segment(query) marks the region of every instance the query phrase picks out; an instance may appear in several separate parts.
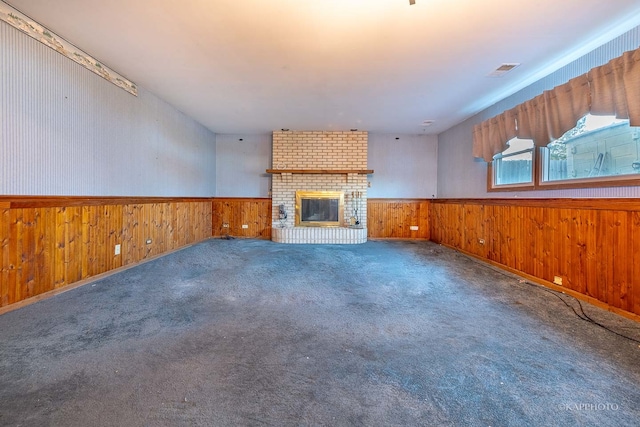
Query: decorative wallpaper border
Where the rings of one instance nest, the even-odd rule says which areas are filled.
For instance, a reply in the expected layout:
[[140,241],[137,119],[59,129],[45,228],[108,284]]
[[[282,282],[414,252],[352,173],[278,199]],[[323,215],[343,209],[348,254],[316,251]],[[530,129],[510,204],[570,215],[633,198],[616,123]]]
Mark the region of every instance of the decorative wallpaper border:
[[0,20],[5,22],[58,52],[63,55],[137,97],[138,91],[136,85],[132,82],[116,72],[107,67],[86,53],[49,30],[4,2],[0,0]]

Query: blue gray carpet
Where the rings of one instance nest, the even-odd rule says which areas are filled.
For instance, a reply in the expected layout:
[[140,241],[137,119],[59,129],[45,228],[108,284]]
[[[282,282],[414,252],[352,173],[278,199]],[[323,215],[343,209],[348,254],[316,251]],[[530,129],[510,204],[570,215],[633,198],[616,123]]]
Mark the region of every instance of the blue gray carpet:
[[638,426],[640,420],[640,324],[583,303],[587,316],[621,335],[585,320],[576,299],[549,291],[433,243],[421,241],[371,241],[363,245],[283,245],[266,241],[213,239],[52,298],[0,316],[0,425],[15,426],[290,426]]

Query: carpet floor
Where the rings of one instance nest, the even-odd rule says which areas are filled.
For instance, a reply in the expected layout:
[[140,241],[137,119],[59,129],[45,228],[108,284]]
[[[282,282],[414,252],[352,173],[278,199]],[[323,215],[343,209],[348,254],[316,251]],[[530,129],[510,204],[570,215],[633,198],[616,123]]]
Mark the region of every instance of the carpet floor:
[[640,420],[640,324],[582,302],[586,315],[609,330],[583,318],[579,303],[567,295],[555,293],[434,243],[423,241],[371,241],[361,245],[283,245],[268,241],[212,239],[56,296],[0,316],[0,425],[7,426],[405,426],[639,426]]

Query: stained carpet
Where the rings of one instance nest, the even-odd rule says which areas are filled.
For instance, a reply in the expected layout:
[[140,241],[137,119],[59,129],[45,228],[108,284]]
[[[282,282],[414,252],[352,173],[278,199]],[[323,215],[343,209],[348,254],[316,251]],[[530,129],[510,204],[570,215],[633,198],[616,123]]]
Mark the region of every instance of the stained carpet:
[[587,316],[621,335],[583,319],[577,300],[533,285],[435,243],[420,241],[371,241],[363,245],[283,245],[268,241],[212,239],[49,299],[0,316],[0,425],[15,426],[290,426],[637,426],[640,419],[640,344],[619,335],[640,339],[640,324],[583,303]]

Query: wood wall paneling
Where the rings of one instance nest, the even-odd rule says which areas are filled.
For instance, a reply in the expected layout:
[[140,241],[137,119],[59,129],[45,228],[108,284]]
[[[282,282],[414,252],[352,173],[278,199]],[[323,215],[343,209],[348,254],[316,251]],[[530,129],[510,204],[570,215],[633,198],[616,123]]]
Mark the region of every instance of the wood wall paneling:
[[[369,238],[380,238],[429,239],[430,234],[429,219],[429,210],[430,201],[423,199],[368,199],[367,204],[367,230]],[[418,230],[411,230],[411,226],[418,226]]]
[[629,250],[632,261],[631,263],[632,267],[630,284],[628,285],[629,299],[629,311],[635,313],[640,313],[640,279],[640,260],[640,211],[631,213],[631,223],[630,225],[631,231],[629,239],[630,241],[630,245]]
[[[429,239],[430,234],[429,219],[429,200],[423,199],[369,199],[367,205],[368,238],[402,238]],[[212,232],[214,237],[229,235],[234,237],[271,239],[272,208],[270,199],[222,198],[215,198],[212,203]],[[413,225],[418,226],[418,230],[410,230]],[[249,225],[246,229],[241,228],[243,224]],[[222,226],[227,223],[229,227]]]
[[[639,200],[566,200],[542,200],[504,201],[494,200],[436,200],[431,203],[431,240],[444,244],[547,282],[553,282],[555,276],[561,277],[564,288],[594,299],[608,306],[640,315],[640,206]],[[485,238],[485,246],[478,243],[480,238]]]
[[10,229],[9,225],[11,212],[8,206],[0,208],[0,280],[0,306],[4,306],[9,304],[9,282],[10,260]]
[[[115,203],[115,198],[106,198],[101,201],[97,198],[89,198],[86,206],[79,203],[79,198],[30,197],[14,198],[4,196],[0,213],[0,307],[10,305],[24,300],[121,267],[209,238],[211,234],[211,199],[153,199],[148,204],[144,198],[137,203]],[[115,255],[115,244],[121,244],[121,255]],[[130,199],[118,199],[117,201],[133,201]],[[146,239],[152,239],[148,245]]]
[[[545,282],[553,282],[555,275],[562,278],[564,288],[619,310],[640,315],[640,202],[636,200],[561,200],[462,199],[458,200],[369,199],[367,209],[369,238],[407,238],[430,239]],[[269,239],[271,235],[272,209],[270,199],[166,199],[88,198],[84,205],[79,198],[41,198],[0,196],[0,306],[6,306],[120,267],[130,265],[207,238],[227,234],[223,224],[228,223],[230,236]],[[121,255],[114,255],[114,246],[121,243]],[[419,225],[418,231],[410,230],[410,225]]]
[[[221,198],[213,200],[211,220],[212,228],[212,236],[219,237],[228,235],[233,237],[271,239],[272,209],[271,199],[265,198]],[[249,228],[242,228],[242,224],[246,224]],[[223,224],[228,224],[228,227],[223,227]]]

